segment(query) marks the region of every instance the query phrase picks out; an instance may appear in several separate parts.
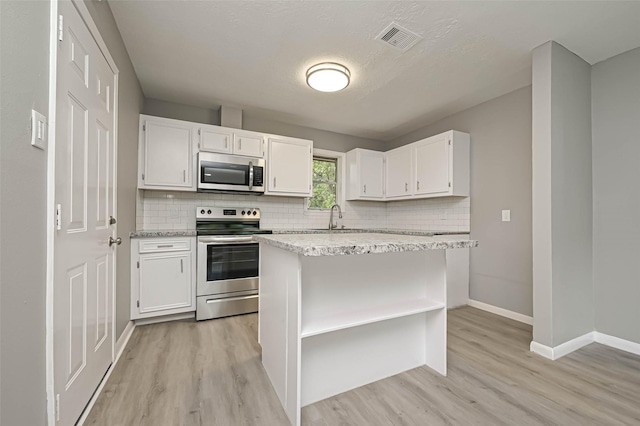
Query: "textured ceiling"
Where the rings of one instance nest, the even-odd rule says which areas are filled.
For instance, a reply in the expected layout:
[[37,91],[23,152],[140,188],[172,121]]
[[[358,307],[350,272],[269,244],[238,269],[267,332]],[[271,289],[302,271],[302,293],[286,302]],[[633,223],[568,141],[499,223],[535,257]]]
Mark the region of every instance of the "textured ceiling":
[[[390,140],[436,120],[531,83],[531,49],[553,39],[592,64],[640,46],[640,2],[566,2],[522,1],[500,2],[328,1],[109,1],[146,97],[209,108],[224,104],[241,107],[249,114],[259,114],[266,118],[380,140]],[[315,92],[307,86],[304,78],[307,67],[322,61],[341,62],[352,71],[351,85],[346,89],[333,94]],[[425,38],[404,54],[374,39],[392,20]]]

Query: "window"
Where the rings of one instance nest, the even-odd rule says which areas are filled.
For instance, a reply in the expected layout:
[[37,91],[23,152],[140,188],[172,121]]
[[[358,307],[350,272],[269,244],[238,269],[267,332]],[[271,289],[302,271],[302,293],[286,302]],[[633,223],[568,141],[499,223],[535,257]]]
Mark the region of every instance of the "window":
[[313,195],[308,201],[308,209],[315,210],[321,210],[330,209],[337,201],[337,188],[338,184],[337,179],[337,158],[332,158],[314,157],[313,162]]

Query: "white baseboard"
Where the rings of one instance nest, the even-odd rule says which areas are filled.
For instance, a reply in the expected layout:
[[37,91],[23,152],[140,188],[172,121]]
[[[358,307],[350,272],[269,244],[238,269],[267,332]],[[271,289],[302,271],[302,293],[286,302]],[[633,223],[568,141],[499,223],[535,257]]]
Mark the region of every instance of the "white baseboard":
[[498,307],[481,302],[469,298],[468,304],[469,306],[499,315],[520,322],[530,325],[533,325],[533,318],[519,313]]
[[136,326],[141,325],[145,325],[158,323],[172,321],[187,319],[191,319],[195,318],[195,312],[189,312],[185,313],[181,313],[177,314],[167,315],[156,317],[144,318],[135,320]]
[[551,347],[532,341],[530,345],[530,349],[531,351],[551,360],[556,360],[568,354],[594,342],[595,340],[594,332],[590,332],[580,336],[579,336],[558,346]]
[[640,343],[633,342],[623,339],[598,332],[594,332],[595,342],[617,349],[625,351],[636,355],[640,355]]
[[136,325],[135,325],[134,321],[128,321],[127,325],[122,333],[116,342],[115,352],[115,356],[114,365],[118,361],[132,334],[134,330]]
[[115,358],[90,400],[77,423],[76,426],[82,426],[86,420],[101,393],[107,382],[111,374],[114,370],[136,326],[133,321],[129,321],[123,332],[115,343]]

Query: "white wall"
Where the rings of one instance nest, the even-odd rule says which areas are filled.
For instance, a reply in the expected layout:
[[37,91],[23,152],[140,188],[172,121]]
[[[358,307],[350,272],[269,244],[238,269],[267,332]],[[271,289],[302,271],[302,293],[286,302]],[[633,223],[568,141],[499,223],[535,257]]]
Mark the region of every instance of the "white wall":
[[594,330],[592,263],[592,187],[591,100],[590,65],[579,57],[555,42],[549,42],[533,50],[533,259],[534,281],[534,341],[545,346],[554,347]]
[[[452,129],[469,133],[471,137],[471,197],[467,202],[470,206],[470,225],[471,237],[480,241],[479,247],[470,250],[470,295],[472,299],[529,316],[532,314],[531,154],[531,87],[526,87],[453,115],[395,140],[391,142],[389,148],[399,146]],[[511,209],[511,222],[501,222],[501,209]],[[393,202],[388,209],[393,209]]]
[[48,116],[49,9],[50,1],[14,1],[2,0],[0,4],[0,125],[0,396],[0,424],[8,426],[15,425],[42,426],[46,422],[45,355],[46,234],[47,209],[46,203],[47,152],[31,147],[29,124],[32,108]]
[[640,342],[640,233],[640,47],[597,64],[592,67],[593,186],[593,257],[595,304],[595,327],[600,332],[637,343]]

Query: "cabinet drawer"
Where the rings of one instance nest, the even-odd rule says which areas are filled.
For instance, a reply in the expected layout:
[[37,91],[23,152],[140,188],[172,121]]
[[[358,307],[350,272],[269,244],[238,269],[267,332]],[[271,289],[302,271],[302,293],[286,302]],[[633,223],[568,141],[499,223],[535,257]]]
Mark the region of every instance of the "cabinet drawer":
[[189,239],[167,239],[157,240],[141,240],[139,243],[139,253],[169,252],[180,251],[189,251],[191,248]]

